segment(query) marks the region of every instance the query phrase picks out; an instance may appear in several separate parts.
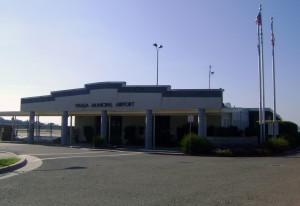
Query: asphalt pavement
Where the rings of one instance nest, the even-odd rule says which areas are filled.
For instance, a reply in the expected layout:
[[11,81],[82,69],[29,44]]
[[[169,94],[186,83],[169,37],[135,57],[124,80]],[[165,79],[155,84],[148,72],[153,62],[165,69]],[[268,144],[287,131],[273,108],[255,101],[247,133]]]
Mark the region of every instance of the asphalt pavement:
[[0,144],[0,150],[12,152],[22,157],[36,157],[31,162],[39,163],[32,170],[8,178],[0,179],[0,192],[1,206],[38,205],[50,206],[55,205],[192,205],[224,206],[231,205],[241,206],[245,205],[276,206],[299,206],[300,198],[299,188],[300,184],[300,166],[299,162],[300,154],[299,150],[287,156],[275,157],[206,157],[190,156],[173,153],[156,153],[139,150],[98,149],[84,148],[74,148],[57,146],[14,144]]

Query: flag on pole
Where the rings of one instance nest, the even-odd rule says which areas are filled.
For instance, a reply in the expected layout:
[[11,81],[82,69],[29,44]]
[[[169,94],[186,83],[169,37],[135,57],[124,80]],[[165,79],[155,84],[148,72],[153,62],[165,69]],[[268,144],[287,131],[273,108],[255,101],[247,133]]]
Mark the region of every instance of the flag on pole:
[[256,23],[258,26],[262,26],[262,22],[261,13],[260,11],[256,18]]
[[275,41],[274,32],[272,30],[271,35],[271,39],[273,47],[275,45]]
[[256,15],[256,20],[258,39],[258,58],[259,62],[258,66],[259,72],[259,114],[260,134],[260,144],[264,144],[265,142],[265,100],[264,77],[264,71],[263,52],[263,42],[262,23],[262,16],[261,14],[262,8],[261,4],[259,7],[259,12],[257,16]]
[[273,17],[271,17],[271,40],[273,48],[275,44],[275,38],[273,30]]

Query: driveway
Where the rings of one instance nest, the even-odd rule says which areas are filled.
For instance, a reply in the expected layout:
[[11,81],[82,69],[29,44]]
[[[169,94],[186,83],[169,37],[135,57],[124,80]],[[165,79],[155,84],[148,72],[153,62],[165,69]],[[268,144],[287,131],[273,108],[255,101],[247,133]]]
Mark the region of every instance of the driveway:
[[247,158],[231,157],[204,157],[167,154],[153,154],[136,150],[93,150],[86,148],[72,148],[57,146],[50,146],[19,144],[0,143],[0,149],[22,155],[29,155],[37,157],[43,161],[42,165],[34,170],[23,173],[19,175],[0,180],[0,190],[1,206],[12,205],[117,205],[235,205],[261,205],[280,206],[284,205],[295,206],[299,205],[300,199],[299,187],[300,183],[300,173],[299,154],[282,157],[251,157]]

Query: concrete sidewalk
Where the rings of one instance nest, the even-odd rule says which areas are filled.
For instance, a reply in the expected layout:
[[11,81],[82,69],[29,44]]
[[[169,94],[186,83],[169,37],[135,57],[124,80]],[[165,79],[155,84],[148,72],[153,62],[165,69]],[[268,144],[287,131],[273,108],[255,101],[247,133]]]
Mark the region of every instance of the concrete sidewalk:
[[15,154],[10,152],[0,151],[0,159],[17,158],[21,159],[16,163],[8,166],[7,166],[0,168],[0,174],[7,173],[7,172],[11,172],[25,166],[27,164],[27,160],[26,159]]

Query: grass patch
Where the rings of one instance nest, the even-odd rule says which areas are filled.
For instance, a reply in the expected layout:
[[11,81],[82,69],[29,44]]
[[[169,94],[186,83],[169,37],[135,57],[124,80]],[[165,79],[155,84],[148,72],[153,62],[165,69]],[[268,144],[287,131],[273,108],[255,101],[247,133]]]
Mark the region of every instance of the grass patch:
[[0,168],[11,165],[18,162],[20,159],[18,158],[8,158],[6,159],[0,159]]

